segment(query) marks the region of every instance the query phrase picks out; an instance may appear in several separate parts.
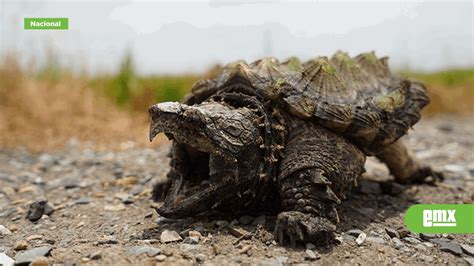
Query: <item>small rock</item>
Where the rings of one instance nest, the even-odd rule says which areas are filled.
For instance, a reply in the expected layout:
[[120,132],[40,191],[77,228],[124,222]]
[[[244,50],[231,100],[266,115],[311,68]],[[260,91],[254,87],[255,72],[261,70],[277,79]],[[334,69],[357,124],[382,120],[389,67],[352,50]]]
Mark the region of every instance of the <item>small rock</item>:
[[243,225],[247,225],[251,223],[254,218],[252,216],[244,215],[246,216],[241,216],[238,221],[239,221],[239,223]]
[[39,240],[43,239],[43,235],[32,235],[30,236],[29,236],[25,239],[28,241]]
[[11,235],[12,233],[11,231],[4,226],[2,225],[0,225],[0,236],[2,236]]
[[105,205],[104,208],[105,211],[120,211],[125,209],[126,207],[122,204],[119,204],[115,205]]
[[367,237],[367,235],[363,232],[357,237],[356,242],[358,245],[362,245]]
[[102,254],[101,251],[96,251],[96,252],[89,254],[90,255],[86,256],[92,260],[98,260],[102,258]]
[[346,234],[347,234],[354,237],[357,237],[362,233],[364,232],[358,229],[353,229],[346,232]]
[[87,197],[83,197],[85,198],[81,198],[75,201],[75,204],[80,205],[86,205],[91,203],[91,199]]
[[138,255],[146,253],[148,256],[153,257],[161,253],[161,251],[160,249],[148,246],[144,245],[146,246],[133,246],[127,249],[128,252],[135,255]]
[[202,263],[207,259],[206,255],[202,254],[197,254],[195,258],[196,258],[196,262],[198,263]]
[[415,238],[411,237],[405,237],[403,240],[408,243],[414,245],[422,243],[421,241]]
[[45,257],[43,256],[35,258],[31,263],[30,266],[49,266],[50,264],[49,260]]
[[376,244],[384,244],[385,242],[383,238],[379,237],[366,237],[366,240],[364,241],[370,242]]
[[316,246],[312,243],[306,243],[306,249],[311,249],[312,250],[316,248]]
[[288,263],[287,262],[289,258],[285,256],[278,256],[277,258],[276,256],[276,261],[277,261],[282,264]]
[[35,258],[39,257],[43,257],[49,255],[49,254],[52,249],[51,247],[45,246],[43,247],[39,247],[24,251],[20,253],[15,256],[15,264],[28,264],[32,262]]
[[27,219],[33,222],[38,221],[44,214],[46,215],[50,215],[54,212],[54,208],[50,205],[49,205],[47,200],[40,200],[33,202],[29,207],[29,209],[26,216]]
[[342,244],[344,241],[344,237],[340,235],[337,235],[334,239],[339,243],[337,244]]
[[428,241],[432,239],[437,238],[437,235],[436,234],[432,234],[420,233],[419,235],[422,240]]
[[202,234],[198,231],[196,231],[192,230],[188,232],[188,236],[193,237],[198,237],[196,238],[201,239],[203,238]]
[[390,236],[392,238],[400,238],[400,235],[398,231],[391,228],[385,228],[385,230],[388,236]]
[[218,255],[222,253],[222,249],[219,245],[215,244],[214,243],[212,247],[214,255]]
[[167,256],[163,254],[159,254],[161,255],[157,255],[155,258],[157,261],[162,262],[166,260]]
[[434,261],[434,258],[431,256],[423,255],[419,255],[419,258],[423,261],[430,263]]
[[445,239],[433,239],[430,241],[439,245],[439,249],[446,252],[450,252],[451,253],[459,256],[462,255],[463,251],[462,252],[461,246],[453,242],[444,240]]
[[469,255],[470,256],[474,256],[474,246],[465,244],[461,244],[461,248],[465,254]]
[[135,186],[131,189],[130,193],[135,196],[139,195],[140,193],[144,191],[145,187],[141,185],[137,185]]
[[12,266],[14,264],[14,260],[8,256],[4,253],[0,253],[0,265],[8,266]]
[[404,245],[401,241],[400,239],[396,238],[392,238],[391,241],[395,248],[398,249],[402,248]]
[[165,230],[161,233],[160,238],[160,239],[162,243],[166,243],[180,241],[182,240],[182,237],[175,231],[167,230]]
[[180,245],[180,249],[185,252],[190,252],[196,250],[198,247],[198,245],[195,245],[183,243],[183,244]]
[[425,242],[423,243],[427,248],[431,248],[435,246],[431,243],[429,242]]
[[447,166],[446,164],[443,168],[444,171],[459,173],[459,172],[463,172],[465,171],[465,167],[461,166],[462,165],[449,164]]
[[127,193],[116,193],[115,196],[116,198],[121,200],[122,202],[122,203],[126,204],[130,204],[134,202],[133,196]]
[[474,266],[474,258],[464,258],[464,260],[469,264],[467,265]]
[[14,250],[17,251],[26,250],[28,247],[28,242],[24,240],[19,240],[21,241],[17,241],[14,246]]
[[230,226],[232,227],[229,227],[229,232],[236,237],[241,237],[246,236],[251,234],[247,231],[241,228],[234,227]]
[[199,243],[199,237],[193,236],[190,236],[186,237],[183,241],[183,243],[192,244],[194,245]]
[[305,254],[305,258],[311,260],[316,260],[322,257],[316,252],[310,249],[306,249]]
[[415,247],[415,249],[423,251],[424,251],[428,248],[423,244],[416,244]]

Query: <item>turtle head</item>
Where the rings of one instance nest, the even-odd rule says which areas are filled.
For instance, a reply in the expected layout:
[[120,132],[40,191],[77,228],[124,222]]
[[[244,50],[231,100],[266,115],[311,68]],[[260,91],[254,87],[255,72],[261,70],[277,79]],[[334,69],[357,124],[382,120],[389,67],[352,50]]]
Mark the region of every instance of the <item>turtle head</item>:
[[170,218],[181,218],[209,211],[218,206],[223,202],[237,196],[241,192],[238,188],[246,188],[245,184],[250,183],[253,178],[258,178],[258,169],[263,157],[259,147],[260,133],[257,116],[248,108],[235,108],[216,102],[208,102],[191,106],[174,102],[165,102],[154,105],[149,108],[149,114],[151,118],[150,131],[150,141],[159,133],[164,133],[173,143],[171,155],[172,165],[168,177],[171,182],[171,186],[167,193],[164,203],[157,211],[163,216]]

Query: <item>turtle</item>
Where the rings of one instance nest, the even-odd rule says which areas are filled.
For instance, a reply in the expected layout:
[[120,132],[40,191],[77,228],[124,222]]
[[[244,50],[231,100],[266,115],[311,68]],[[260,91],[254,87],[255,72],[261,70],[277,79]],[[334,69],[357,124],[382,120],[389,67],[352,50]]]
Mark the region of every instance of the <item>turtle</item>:
[[182,102],[162,102],[149,107],[151,142],[158,133],[163,133],[172,141],[170,153],[170,168],[166,181],[155,184],[153,198],[164,203],[155,210],[162,216],[174,219],[215,215],[240,215],[256,212],[270,212],[276,215],[274,237],[281,244],[293,244],[310,242],[323,245],[332,239],[340,219],[336,208],[361,178],[367,156],[375,156],[387,165],[396,182],[411,183],[442,179],[442,174],[416,159],[401,138],[421,118],[421,111],[430,101],[423,83],[391,74],[387,57],[378,58],[373,51],[352,57],[338,50],[331,58],[320,56],[303,63],[294,57],[281,62],[274,58],[263,58],[249,64],[241,60],[227,64],[214,78],[198,81]]

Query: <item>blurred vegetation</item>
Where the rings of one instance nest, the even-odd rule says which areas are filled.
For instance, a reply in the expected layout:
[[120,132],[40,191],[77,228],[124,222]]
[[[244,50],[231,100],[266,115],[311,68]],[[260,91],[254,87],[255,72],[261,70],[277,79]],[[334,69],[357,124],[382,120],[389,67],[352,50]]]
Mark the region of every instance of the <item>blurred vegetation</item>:
[[[9,147],[24,146],[32,150],[40,151],[60,147],[73,137],[83,140],[95,140],[106,148],[114,148],[118,142],[131,140],[138,145],[149,146],[147,139],[148,123],[147,108],[155,103],[165,101],[180,101],[198,79],[215,77],[221,68],[216,65],[205,73],[182,75],[138,75],[135,70],[132,54],[128,54],[124,57],[117,73],[96,75],[91,77],[86,74],[75,74],[67,68],[51,53],[48,57],[48,62],[33,72],[32,68],[25,70],[20,67],[18,54],[0,58],[0,147]],[[451,113],[465,115],[474,115],[474,68],[467,69],[453,69],[431,73],[425,73],[409,71],[399,71],[400,75],[421,81],[426,85],[432,102],[423,110],[424,115],[443,113]]]

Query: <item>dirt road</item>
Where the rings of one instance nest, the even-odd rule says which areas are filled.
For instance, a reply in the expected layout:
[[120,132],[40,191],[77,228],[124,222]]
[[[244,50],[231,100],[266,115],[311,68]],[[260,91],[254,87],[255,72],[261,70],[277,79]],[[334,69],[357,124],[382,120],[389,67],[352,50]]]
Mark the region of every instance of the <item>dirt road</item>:
[[[379,182],[390,179],[387,169],[373,159],[368,160],[364,181],[339,208],[341,220],[338,230],[340,244],[318,249],[309,244],[305,247],[281,247],[273,241],[272,231],[275,217],[269,216],[231,218],[227,220],[168,220],[158,216],[152,208],[156,203],[149,200],[153,182],[165,177],[168,167],[167,146],[154,150],[124,146],[122,151],[99,152],[83,149],[81,143],[72,141],[61,151],[33,155],[20,149],[0,150],[0,261],[10,258],[28,261],[71,264],[106,264],[119,263],[148,264],[197,263],[221,265],[246,263],[268,265],[280,265],[285,263],[330,264],[338,263],[380,264],[399,263],[422,264],[445,263],[474,263],[474,256],[467,254],[474,249],[474,235],[429,235],[407,234],[403,229],[403,213],[413,203],[458,203],[473,204],[474,197],[474,118],[437,117],[426,119],[419,123],[406,139],[419,158],[445,173],[448,179],[438,186],[420,185],[400,188],[399,193],[387,194],[380,189]],[[45,198],[55,211],[33,222],[25,218],[30,204]],[[355,242],[361,231],[368,237],[360,245]],[[163,244],[166,239],[176,241]]]

